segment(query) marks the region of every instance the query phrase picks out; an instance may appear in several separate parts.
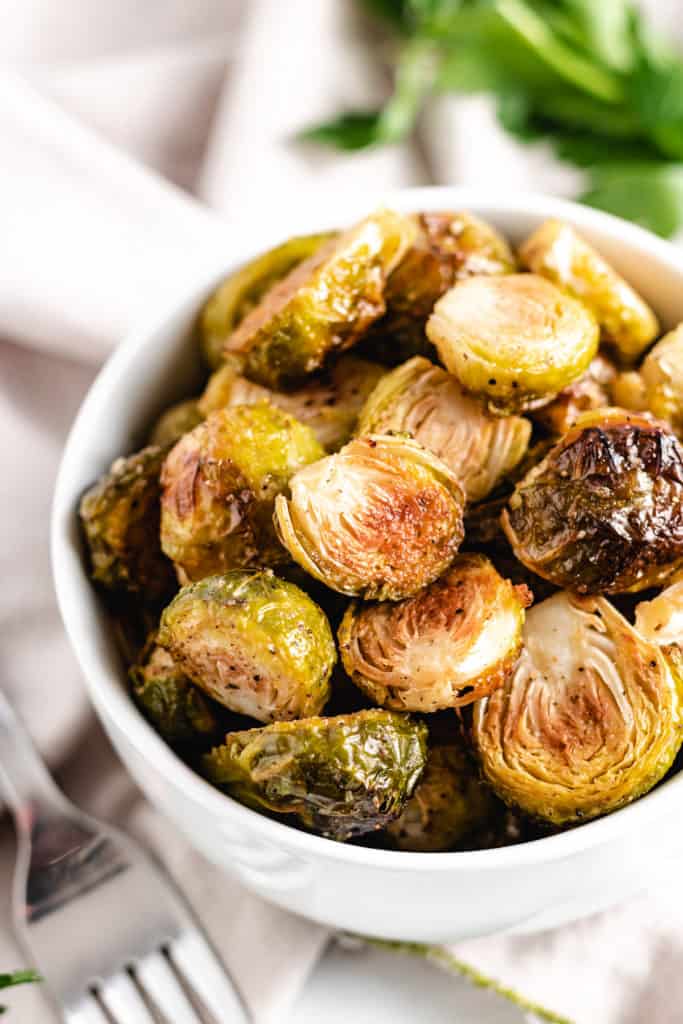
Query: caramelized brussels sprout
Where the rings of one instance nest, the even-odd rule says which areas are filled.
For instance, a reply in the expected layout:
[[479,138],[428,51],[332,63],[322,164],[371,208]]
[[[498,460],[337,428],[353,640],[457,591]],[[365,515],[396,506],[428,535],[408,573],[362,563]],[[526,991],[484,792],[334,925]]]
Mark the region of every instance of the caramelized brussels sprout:
[[328,451],[336,451],[350,438],[359,413],[366,399],[386,371],[378,364],[346,354],[326,371],[307,382],[302,388],[288,392],[277,392],[247,380],[231,364],[226,364],[213,374],[198,405],[205,416],[216,409],[242,404],[252,404],[264,400],[294,416],[312,430],[320,444]]
[[397,436],[370,436],[354,439],[339,452],[303,469],[290,480],[291,500],[280,494],[275,502],[275,516],[279,537],[294,559],[308,572],[334,590],[351,595],[393,600],[409,596],[437,578],[450,565],[462,539],[464,495],[456,478],[443,463],[412,440]]
[[183,588],[163,612],[157,642],[169,651],[180,670],[214,699],[232,711],[266,722],[289,719],[318,714],[329,697],[329,678],[336,659],[336,649],[328,621],[319,607],[298,587],[264,571],[237,571],[207,578]]
[[592,311],[599,324],[605,340],[611,342],[622,359],[627,362],[634,361],[658,335],[659,327],[655,314],[639,295],[627,283],[570,225],[556,220],[550,220],[541,225],[520,249],[520,258],[523,264],[536,274],[542,275],[580,300]]
[[427,324],[427,333],[447,369],[456,376],[467,390],[485,397],[492,411],[502,413],[520,412],[546,404],[559,392],[585,373],[597,350],[600,333],[594,317],[582,304],[541,277],[531,274],[514,274],[500,277],[473,277],[459,283],[439,300]]
[[655,344],[644,360],[640,372],[645,392],[647,408],[656,416],[668,422],[679,437],[683,435],[683,323]]
[[299,264],[313,255],[322,245],[334,237],[333,233],[323,233],[292,238],[278,246],[258,256],[226,279],[211,296],[203,309],[200,320],[200,337],[203,354],[209,366],[214,369],[222,364],[225,343],[230,334],[273,286]]
[[527,614],[523,651],[514,672],[500,689],[474,706],[473,737],[486,780],[503,800],[556,825],[563,825],[608,813],[646,793],[661,779],[671,765],[683,739],[681,689],[659,647],[643,638],[604,597],[580,597],[563,591],[531,609]]
[[610,387],[616,376],[615,366],[600,352],[591,362],[585,374],[575,382],[561,391],[553,401],[532,413],[533,419],[552,433],[560,435],[568,431],[581,413],[594,409],[603,408],[610,404]]
[[168,651],[158,646],[153,637],[144,650],[138,663],[131,668],[129,674],[133,695],[139,707],[159,734],[171,745],[203,744],[207,746],[216,740],[220,732],[220,724],[214,711],[207,700],[175,663]]
[[161,543],[164,551],[175,563],[182,582],[199,579],[209,574],[247,566],[276,564],[288,558],[275,536],[272,520],[274,498],[286,487],[290,476],[301,467],[322,457],[324,453],[309,429],[284,412],[264,401],[252,406],[238,406],[217,411],[178,442],[166,459],[162,473]]
[[400,261],[416,234],[413,220],[387,210],[381,210],[319,248],[314,255],[300,264],[269,291],[226,340],[225,351],[243,356],[246,375],[260,383],[276,388],[291,386],[322,366],[328,354],[351,347],[385,310],[384,291],[387,277]]
[[108,473],[86,492],[80,503],[80,517],[88,545],[93,579],[108,588],[126,590],[151,601],[160,600],[172,591],[174,582],[172,567],[162,553],[159,540],[160,504],[160,488],[159,477],[165,453],[161,447],[151,446],[133,455],[115,460]]
[[173,444],[200,423],[205,418],[199,408],[197,400],[191,399],[176,404],[165,410],[157,420],[151,432],[149,441],[151,445],[166,447]]
[[526,451],[531,433],[531,423],[520,416],[498,417],[490,414],[482,400],[466,394],[455,378],[423,357],[417,356],[384,376],[366,402],[358,422],[358,434],[407,433],[440,458],[460,480],[468,501],[478,501],[485,497],[521,459]]
[[410,598],[396,603],[350,604],[339,629],[339,648],[345,669],[356,685],[378,705],[398,710],[433,712],[445,708],[463,706],[481,698],[502,684],[515,662],[520,649],[527,594],[502,578],[488,559],[478,554],[459,555],[446,575]]
[[213,783],[225,788],[236,799],[256,809],[264,809],[279,814],[295,814],[306,827],[334,839],[343,840],[382,828],[400,813],[407,798],[412,794],[426,761],[426,727],[400,714],[375,709],[329,718],[313,718],[228,734],[224,744],[204,757],[205,772]]
[[484,827],[494,818],[500,806],[489,787],[481,781],[478,770],[461,746],[451,744],[430,747],[424,772],[412,796],[406,803],[400,816],[387,826],[387,833],[394,846],[401,850],[421,852],[439,852],[452,850],[476,830]]
[[533,571],[559,585],[585,593],[616,593],[641,590],[667,580],[683,561],[683,451],[672,432],[644,416],[613,409],[584,414],[538,466],[518,484],[501,519],[516,557]]

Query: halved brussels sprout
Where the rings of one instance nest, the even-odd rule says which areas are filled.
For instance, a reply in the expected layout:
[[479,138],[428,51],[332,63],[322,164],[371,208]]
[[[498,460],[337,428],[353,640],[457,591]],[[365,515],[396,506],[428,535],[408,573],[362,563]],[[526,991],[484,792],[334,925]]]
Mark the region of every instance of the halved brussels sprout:
[[299,265],[270,290],[226,340],[225,351],[243,356],[246,376],[274,388],[291,386],[322,366],[328,354],[351,347],[385,310],[384,291],[387,277],[399,262],[415,236],[415,225],[409,218],[387,210],[380,210],[320,248],[313,256]]
[[109,470],[82,498],[79,513],[89,549],[93,579],[109,588],[126,590],[155,602],[172,592],[174,583],[172,567],[162,552],[159,539],[160,507],[160,473],[166,450],[156,446],[150,446],[133,455],[116,459]]
[[339,648],[345,669],[356,685],[379,705],[397,710],[427,712],[468,705],[501,685],[514,664],[520,649],[525,607],[529,602],[526,588],[519,590],[500,576],[490,561],[481,554],[459,555],[446,575],[410,598],[396,603],[362,604],[355,602],[348,607],[339,631]]
[[336,659],[336,649],[327,618],[319,607],[298,587],[264,571],[237,571],[207,578],[183,588],[163,612],[157,642],[169,651],[180,670],[215,700],[231,710],[266,723],[318,714],[329,697],[329,678]]
[[616,376],[615,366],[603,355],[599,352],[592,361],[584,375],[559,393],[555,399],[547,405],[533,412],[533,419],[555,434],[560,435],[566,433],[582,413],[593,409],[604,408],[610,404],[610,388]]
[[216,740],[220,732],[220,722],[206,698],[174,661],[169,652],[156,644],[156,640],[152,636],[139,660],[129,671],[132,690],[136,703],[160,735],[171,745],[203,744],[207,747]]
[[209,574],[252,565],[272,565],[287,560],[287,554],[278,543],[272,521],[274,499],[286,486],[290,476],[300,468],[322,457],[324,452],[309,429],[284,412],[264,401],[255,405],[227,408],[214,413],[177,443],[166,459],[162,473],[161,543],[164,551],[175,563],[182,582],[199,579]]
[[679,436],[683,436],[683,323],[658,341],[644,359],[640,372],[645,392],[647,408],[656,416],[668,422]]
[[443,463],[411,439],[382,435],[354,439],[339,452],[303,469],[290,480],[291,500],[281,495],[275,501],[275,518],[279,537],[294,559],[308,572],[334,590],[367,598],[396,600],[411,595],[437,578],[451,563],[462,539],[464,496],[457,479]]
[[334,232],[294,237],[255,258],[225,280],[207,301],[200,318],[200,334],[202,350],[207,363],[213,370],[222,364],[225,343],[230,334],[271,288],[299,264],[313,255],[322,245],[334,237]]
[[183,436],[204,420],[204,415],[200,410],[196,399],[190,399],[178,403],[165,410],[157,420],[150,434],[149,444],[164,447],[174,444]]
[[605,339],[611,343],[624,361],[634,361],[656,337],[659,331],[659,324],[653,311],[623,278],[568,224],[555,220],[549,220],[540,226],[520,247],[520,260],[533,272],[547,278],[583,302],[595,315]]
[[514,671],[502,688],[475,706],[472,737],[487,781],[503,800],[558,826],[606,814],[646,793],[665,775],[683,740],[682,691],[659,647],[643,638],[604,597],[584,598],[562,591],[531,609],[526,618],[523,652]]
[[336,451],[350,438],[359,413],[366,399],[385,372],[385,368],[378,364],[349,355],[344,355],[325,372],[313,378],[302,387],[291,392],[277,392],[247,380],[231,364],[226,364],[213,374],[199,403],[199,407],[205,415],[217,409],[240,404],[252,404],[264,400],[294,416],[312,430],[320,444],[328,451]]
[[486,397],[492,411],[500,413],[520,412],[546,404],[559,392],[576,380],[586,371],[598,348],[599,332],[595,319],[585,306],[543,278],[532,274],[513,274],[499,277],[474,277],[457,284],[438,301],[427,325],[427,333],[447,369],[456,376],[467,390]]
[[427,212],[414,215],[417,232],[414,242],[388,280],[385,293],[387,312],[373,327],[364,343],[372,353],[375,348],[380,359],[394,365],[417,354],[430,355],[431,347],[425,334],[427,320],[436,302],[456,281],[475,275],[496,275],[514,272],[515,259],[505,239],[491,226],[467,212],[444,212]]
[[444,370],[419,355],[384,376],[366,402],[357,425],[357,434],[387,434],[393,432],[407,433],[441,459],[460,480],[468,501],[478,501],[485,497],[511,469],[517,465],[526,451],[531,433],[531,423],[520,416],[499,417],[490,414],[482,400],[466,394],[457,380]]
[[329,718],[313,718],[228,734],[224,744],[204,757],[204,769],[209,779],[249,806],[281,814],[294,814],[308,828],[334,839],[343,840],[382,828],[400,813],[407,798],[412,794],[426,761],[426,726],[400,714],[375,709]]
[[516,557],[534,572],[560,586],[584,593],[620,593],[640,590],[666,581],[683,561],[683,450],[673,434],[660,424],[641,415],[612,408],[584,414],[538,466],[518,484],[501,519]]
[[500,806],[489,787],[481,781],[477,767],[459,744],[450,744],[430,747],[425,768],[413,794],[406,803],[400,816],[387,826],[387,833],[394,846],[401,850],[421,852],[438,852],[452,850],[476,830],[482,828],[496,816]]

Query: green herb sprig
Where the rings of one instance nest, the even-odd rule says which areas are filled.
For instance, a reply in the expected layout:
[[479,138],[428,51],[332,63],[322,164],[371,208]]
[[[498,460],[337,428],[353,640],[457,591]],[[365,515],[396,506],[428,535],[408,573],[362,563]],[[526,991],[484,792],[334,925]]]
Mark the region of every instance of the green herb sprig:
[[[26,969],[13,972],[0,974],[0,989],[4,989],[22,984],[34,983],[40,981],[41,979],[37,972],[31,969]],[[4,1006],[0,1006],[0,1014],[4,1014],[8,1008]]]
[[428,96],[446,92],[465,93],[490,92],[496,97],[499,121],[509,133],[525,141],[549,140],[559,158],[583,169],[589,186],[580,200],[641,224],[668,238],[683,226],[683,59],[654,34],[631,0],[360,0],[361,6],[383,22],[395,42],[394,89],[382,109],[348,112],[304,132],[304,139],[349,150],[398,142],[411,135]]

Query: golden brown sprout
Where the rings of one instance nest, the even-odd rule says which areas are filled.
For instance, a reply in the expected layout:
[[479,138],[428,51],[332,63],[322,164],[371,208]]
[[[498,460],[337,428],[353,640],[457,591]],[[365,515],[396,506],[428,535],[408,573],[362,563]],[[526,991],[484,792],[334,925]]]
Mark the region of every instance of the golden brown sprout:
[[646,793],[665,775],[683,739],[682,691],[659,647],[643,638],[604,597],[584,598],[563,591],[531,609],[527,614],[523,651],[515,670],[502,687],[474,708],[473,737],[486,779],[503,800],[558,826],[606,814]]
[[287,560],[287,554],[279,544],[273,528],[272,517],[275,496],[283,491],[290,477],[301,467],[322,457],[324,453],[309,429],[287,414],[265,402],[250,406],[238,406],[217,411],[178,442],[166,459],[162,474],[161,542],[164,551],[176,564],[182,582],[240,567],[277,564]]
[[653,311],[633,289],[570,225],[556,220],[550,220],[541,225],[521,247],[520,258],[523,264],[536,274],[544,276],[583,302],[595,315],[605,339],[611,343],[624,361],[632,362],[648,347],[658,334],[659,324]]
[[679,437],[683,434],[683,323],[655,344],[646,357],[641,367],[640,373],[645,391],[647,407],[654,415],[668,422]]
[[474,277],[459,283],[439,300],[427,324],[427,334],[436,347],[441,360],[468,391],[485,397],[492,411],[502,413],[521,412],[545,404],[584,373],[596,353],[599,340],[598,326],[591,313],[580,303],[543,278],[533,274],[516,274],[496,277]]
[[460,480],[468,501],[480,501],[519,463],[526,451],[531,433],[531,425],[528,420],[517,416],[499,417],[489,413],[483,400],[467,395],[455,378],[423,357],[417,356],[384,376],[366,402],[357,425],[357,434],[386,434],[394,432],[410,434],[413,438],[440,458]]
[[610,389],[616,375],[615,367],[603,354],[598,353],[589,366],[585,374],[571,385],[561,391],[551,403],[535,411],[532,415],[534,420],[553,433],[560,435],[566,433],[581,413],[594,409],[603,408],[610,405]]
[[447,574],[412,597],[396,603],[352,603],[344,616],[339,632],[339,647],[344,668],[357,686],[378,705],[397,710],[427,712],[467,705],[500,687],[514,665],[520,649],[527,594],[502,578],[488,559],[478,553],[457,556]]
[[295,560],[308,572],[334,590],[367,598],[396,600],[411,595],[438,577],[449,566],[461,542],[464,495],[456,478],[443,463],[412,440],[395,436],[376,436],[353,439],[343,450],[299,471],[290,481],[291,500],[280,494],[275,505],[276,524],[281,541]]
[[611,385],[610,391],[612,403],[617,406],[629,410],[639,412],[646,412],[648,407],[646,390],[641,374],[637,371],[623,371],[618,373]]
[[155,424],[150,434],[149,444],[163,447],[170,446],[200,423],[205,418],[199,408],[197,400],[191,399],[177,403],[163,412]]

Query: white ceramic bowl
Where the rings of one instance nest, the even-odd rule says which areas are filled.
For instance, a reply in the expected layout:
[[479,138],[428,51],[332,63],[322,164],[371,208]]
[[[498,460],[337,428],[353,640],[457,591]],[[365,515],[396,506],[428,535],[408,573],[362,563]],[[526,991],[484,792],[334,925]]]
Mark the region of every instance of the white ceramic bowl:
[[[61,612],[96,709],[121,758],[147,796],[209,858],[237,876],[265,898],[315,920],[347,930],[386,937],[436,941],[503,931],[532,931],[566,922],[619,901],[652,878],[653,865],[681,858],[680,815],[683,808],[683,772],[628,808],[565,833],[509,848],[459,853],[428,854],[393,852],[349,846],[311,835],[259,815],[217,791],[182,763],[147,724],[127,695],[125,677],[108,623],[85,571],[75,509],[82,491],[120,454],[141,445],[150,422],[165,405],[190,393],[199,380],[199,362],[189,333],[198,309],[220,278],[264,247],[280,240],[260,234],[231,244],[233,252],[211,278],[195,284],[119,347],[95,381],[75,422],[64,453],[54,501],[52,527],[53,567]],[[502,196],[453,188],[425,188],[331,204],[328,224],[298,216],[290,233],[301,233],[351,222],[382,202],[404,211],[466,208],[490,221],[517,243],[545,218],[558,217],[575,224],[654,306],[666,327],[683,320],[683,257],[674,247],[625,222],[576,205],[537,195]]]

